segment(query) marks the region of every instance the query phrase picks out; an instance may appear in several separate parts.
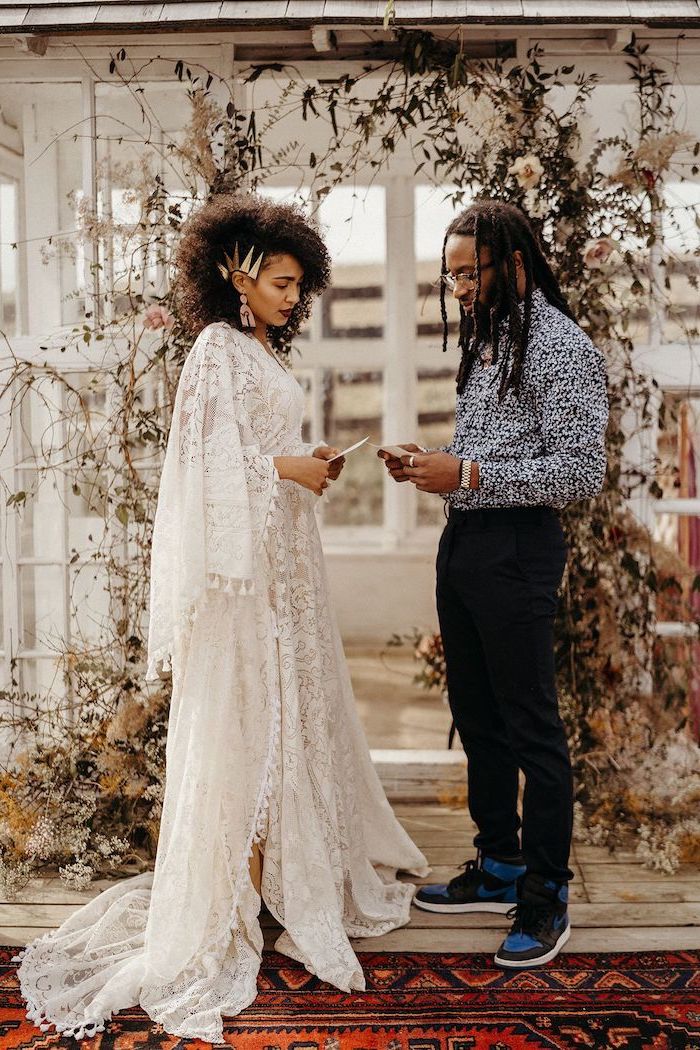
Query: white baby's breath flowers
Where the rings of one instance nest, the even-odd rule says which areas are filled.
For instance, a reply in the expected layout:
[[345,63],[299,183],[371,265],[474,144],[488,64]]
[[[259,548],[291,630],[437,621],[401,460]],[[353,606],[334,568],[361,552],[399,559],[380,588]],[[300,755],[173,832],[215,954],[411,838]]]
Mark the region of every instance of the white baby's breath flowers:
[[59,868],[59,874],[62,880],[70,887],[77,890],[81,890],[87,888],[92,880],[94,874],[94,870],[90,865],[79,860],[71,864]]
[[32,874],[32,868],[30,864],[24,861],[14,862],[10,865],[0,859],[0,885],[7,899],[11,900],[15,899],[20,891],[27,885]]
[[37,821],[27,840],[26,847],[26,855],[39,860],[47,860],[55,850],[57,843],[55,822],[49,817],[41,816]]
[[534,187],[525,194],[524,203],[527,213],[534,218],[543,218],[547,213],[547,203],[537,191]]

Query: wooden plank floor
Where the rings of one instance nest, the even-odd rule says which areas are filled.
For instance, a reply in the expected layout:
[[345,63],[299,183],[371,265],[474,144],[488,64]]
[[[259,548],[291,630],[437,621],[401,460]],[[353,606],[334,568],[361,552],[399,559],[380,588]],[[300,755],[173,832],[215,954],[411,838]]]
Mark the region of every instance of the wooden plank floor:
[[[602,848],[574,845],[571,866],[575,876],[571,886],[571,913],[573,932],[566,951],[635,951],[673,949],[700,949],[700,872],[695,865],[683,865],[673,877],[645,869],[628,850],[612,855]],[[507,925],[506,917],[484,914],[452,916],[426,913],[414,908],[410,925],[382,937],[354,942],[357,951],[496,951]],[[427,881],[445,881],[457,872],[459,864],[474,853],[470,845],[474,830],[465,811],[438,804],[394,804],[395,813],[434,868]],[[65,920],[79,906],[112,883],[102,879],[84,891],[71,891],[57,878],[34,879],[15,902],[0,900],[0,944],[21,945]],[[266,913],[262,919],[267,947],[273,947],[278,928]]]

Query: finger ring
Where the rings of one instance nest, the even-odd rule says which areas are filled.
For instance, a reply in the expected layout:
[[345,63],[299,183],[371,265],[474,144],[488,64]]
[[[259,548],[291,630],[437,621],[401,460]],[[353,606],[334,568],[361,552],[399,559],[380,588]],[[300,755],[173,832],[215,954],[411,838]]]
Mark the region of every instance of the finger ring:
[[414,466],[414,457],[412,454],[409,459],[409,467],[413,468]]

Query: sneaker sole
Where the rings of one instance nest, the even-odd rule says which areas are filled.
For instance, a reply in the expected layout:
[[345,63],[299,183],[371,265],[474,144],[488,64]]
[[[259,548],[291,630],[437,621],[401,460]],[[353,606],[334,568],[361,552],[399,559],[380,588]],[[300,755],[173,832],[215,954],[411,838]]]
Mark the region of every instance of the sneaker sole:
[[477,903],[451,904],[438,904],[426,903],[413,898],[413,904],[423,910],[440,913],[459,913],[482,912],[497,914],[505,914],[515,906],[515,903],[490,902],[486,901]]
[[494,958],[494,962],[500,967],[518,969],[534,968],[545,964],[556,956],[569,939],[571,930],[571,926],[569,924],[556,943],[548,953],[535,959],[524,960],[520,961],[501,958],[497,952]]

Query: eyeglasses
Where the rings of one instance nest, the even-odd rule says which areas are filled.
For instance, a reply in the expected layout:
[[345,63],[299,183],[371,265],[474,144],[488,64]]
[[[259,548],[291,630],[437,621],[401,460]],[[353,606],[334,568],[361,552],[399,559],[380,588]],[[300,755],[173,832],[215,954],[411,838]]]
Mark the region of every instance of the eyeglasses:
[[[477,275],[475,272],[471,273],[462,272],[454,275],[449,272],[440,275],[440,280],[448,289],[453,290],[459,286],[468,286],[475,287],[477,282]],[[480,272],[482,273],[486,270],[493,267],[496,264],[493,261],[480,264]]]

